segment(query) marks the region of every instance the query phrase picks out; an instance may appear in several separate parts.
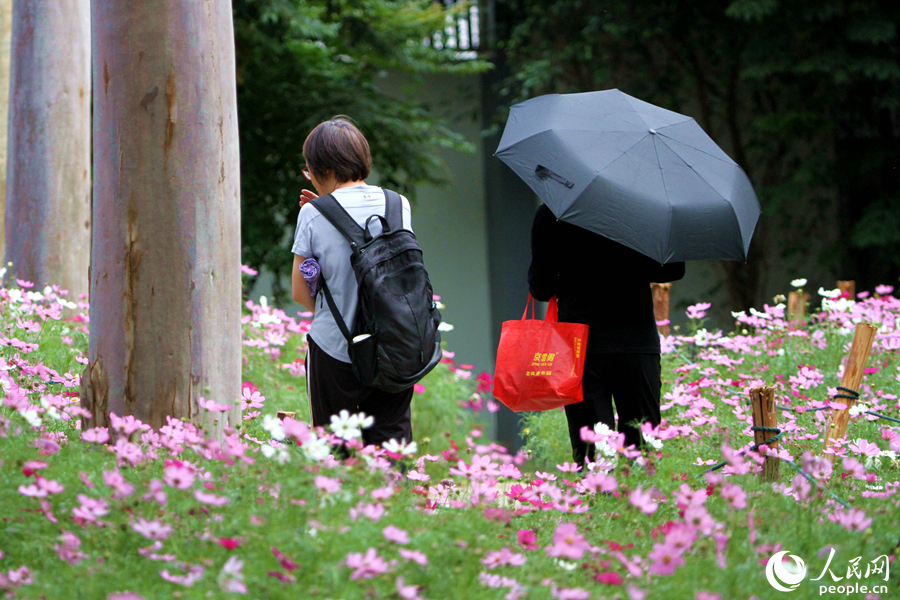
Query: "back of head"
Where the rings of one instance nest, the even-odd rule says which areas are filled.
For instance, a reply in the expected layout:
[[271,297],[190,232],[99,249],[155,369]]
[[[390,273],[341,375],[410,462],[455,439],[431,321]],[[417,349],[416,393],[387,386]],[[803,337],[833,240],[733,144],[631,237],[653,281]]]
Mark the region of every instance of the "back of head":
[[372,162],[369,145],[364,135],[347,117],[337,116],[316,126],[304,142],[302,153],[311,172],[318,177],[324,177],[330,170],[339,183],[364,180],[370,173]]

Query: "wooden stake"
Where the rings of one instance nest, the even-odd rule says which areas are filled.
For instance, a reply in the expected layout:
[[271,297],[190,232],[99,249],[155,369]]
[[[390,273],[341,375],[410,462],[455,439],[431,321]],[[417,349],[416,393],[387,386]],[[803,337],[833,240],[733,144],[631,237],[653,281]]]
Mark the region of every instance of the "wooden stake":
[[[775,389],[769,386],[751,388],[750,393],[754,427],[777,428],[777,419],[774,395]],[[764,481],[770,482],[778,480],[780,459],[766,454],[763,471],[761,475]],[[754,432],[755,444],[759,444],[777,435],[774,431],[758,431]],[[778,442],[776,441],[768,444],[771,453],[777,449]]]
[[[651,283],[654,309],[654,315],[657,322],[669,320],[669,304],[671,288],[672,283]],[[668,336],[670,329],[669,324],[665,325],[658,325],[658,330],[661,335]]]
[[810,299],[810,295],[806,293],[802,293],[795,291],[790,291],[788,298],[788,320],[795,325],[800,325],[805,324],[806,306]]
[[856,299],[855,288],[855,280],[848,280],[844,281],[840,280],[837,283],[837,288],[843,293],[849,293],[849,299],[854,300]]
[[[855,334],[845,366],[840,386],[858,391],[862,378],[878,327],[870,323],[859,323],[856,327]],[[825,440],[823,449],[827,449],[833,444],[833,440],[844,437],[850,417],[849,410],[855,404],[855,400],[847,398],[840,398],[841,403],[846,404],[846,408],[832,411],[831,417],[825,431]],[[830,459],[834,461],[834,455],[828,455]]]

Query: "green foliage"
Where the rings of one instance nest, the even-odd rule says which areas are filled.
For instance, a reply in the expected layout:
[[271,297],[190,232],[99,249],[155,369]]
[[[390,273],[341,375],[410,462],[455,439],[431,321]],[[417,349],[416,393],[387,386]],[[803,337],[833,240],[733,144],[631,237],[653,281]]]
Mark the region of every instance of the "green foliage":
[[[394,187],[412,198],[414,185],[437,181],[438,160],[432,149],[445,146],[464,151],[472,148],[427,104],[416,95],[416,86],[426,74],[464,75],[480,72],[488,66],[483,61],[458,59],[454,51],[423,44],[423,40],[443,29],[448,12],[428,0],[234,0],[242,179],[242,238],[244,263],[279,273],[289,262],[291,226],[296,220],[300,190],[310,185],[303,177],[302,144],[310,130],[320,122],[340,113],[351,116],[370,141],[378,184]],[[277,279],[274,290],[278,299],[285,299]],[[399,87],[401,79],[410,84]]]

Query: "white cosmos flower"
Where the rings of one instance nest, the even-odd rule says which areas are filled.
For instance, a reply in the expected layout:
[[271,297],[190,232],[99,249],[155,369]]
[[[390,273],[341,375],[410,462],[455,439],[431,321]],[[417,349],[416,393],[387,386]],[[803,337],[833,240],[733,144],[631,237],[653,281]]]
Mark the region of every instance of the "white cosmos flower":
[[443,322],[438,325],[438,330],[444,332],[448,332],[453,330],[454,326],[448,323],[444,322]]
[[826,298],[836,298],[841,296],[842,292],[838,289],[826,290],[821,286],[818,291],[818,294]]
[[366,429],[370,427],[374,424],[374,417],[366,415],[367,414],[361,412],[350,416],[350,421],[355,424],[358,428],[362,429]]
[[349,440],[361,437],[361,432],[357,423],[356,414],[352,417],[346,409],[342,409],[337,415],[331,415],[331,428],[335,435],[344,440]]
[[273,438],[281,440],[285,438],[283,427],[281,421],[276,416],[269,414],[264,416],[262,427],[271,434]]
[[403,439],[399,442],[393,438],[382,444],[383,449],[387,451],[406,456],[414,455],[417,451],[417,445],[415,441],[407,443]]
[[807,284],[807,279],[803,278],[798,278],[800,279],[795,279],[790,282],[792,286],[797,288],[801,288]]
[[302,445],[302,449],[306,453],[308,457],[316,461],[321,461],[328,457],[331,453],[331,449],[327,442],[324,438],[312,437]]

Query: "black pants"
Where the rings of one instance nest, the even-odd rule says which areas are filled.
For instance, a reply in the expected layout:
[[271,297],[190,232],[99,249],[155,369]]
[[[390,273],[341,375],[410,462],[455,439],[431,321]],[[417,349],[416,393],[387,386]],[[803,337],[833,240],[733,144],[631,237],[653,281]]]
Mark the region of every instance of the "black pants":
[[330,417],[345,409],[351,414],[362,412],[374,418],[374,425],[361,431],[364,444],[380,445],[390,439],[412,441],[410,404],[414,388],[397,393],[389,393],[362,386],[354,374],[350,364],[334,359],[317,346],[310,337],[306,362],[307,378],[310,400],[310,407],[313,425],[327,427],[330,423]]
[[[633,421],[648,422],[658,426],[660,421],[661,367],[659,354],[587,354],[583,382],[583,402],[565,406],[574,461],[584,467],[585,460],[594,461],[595,445],[581,441],[580,430],[584,425],[591,428],[601,421],[611,429],[616,429],[616,412],[618,417],[618,431],[625,433],[625,446],[633,444],[639,447],[642,442],[640,430],[632,425]],[[612,408],[615,400],[615,414]]]

